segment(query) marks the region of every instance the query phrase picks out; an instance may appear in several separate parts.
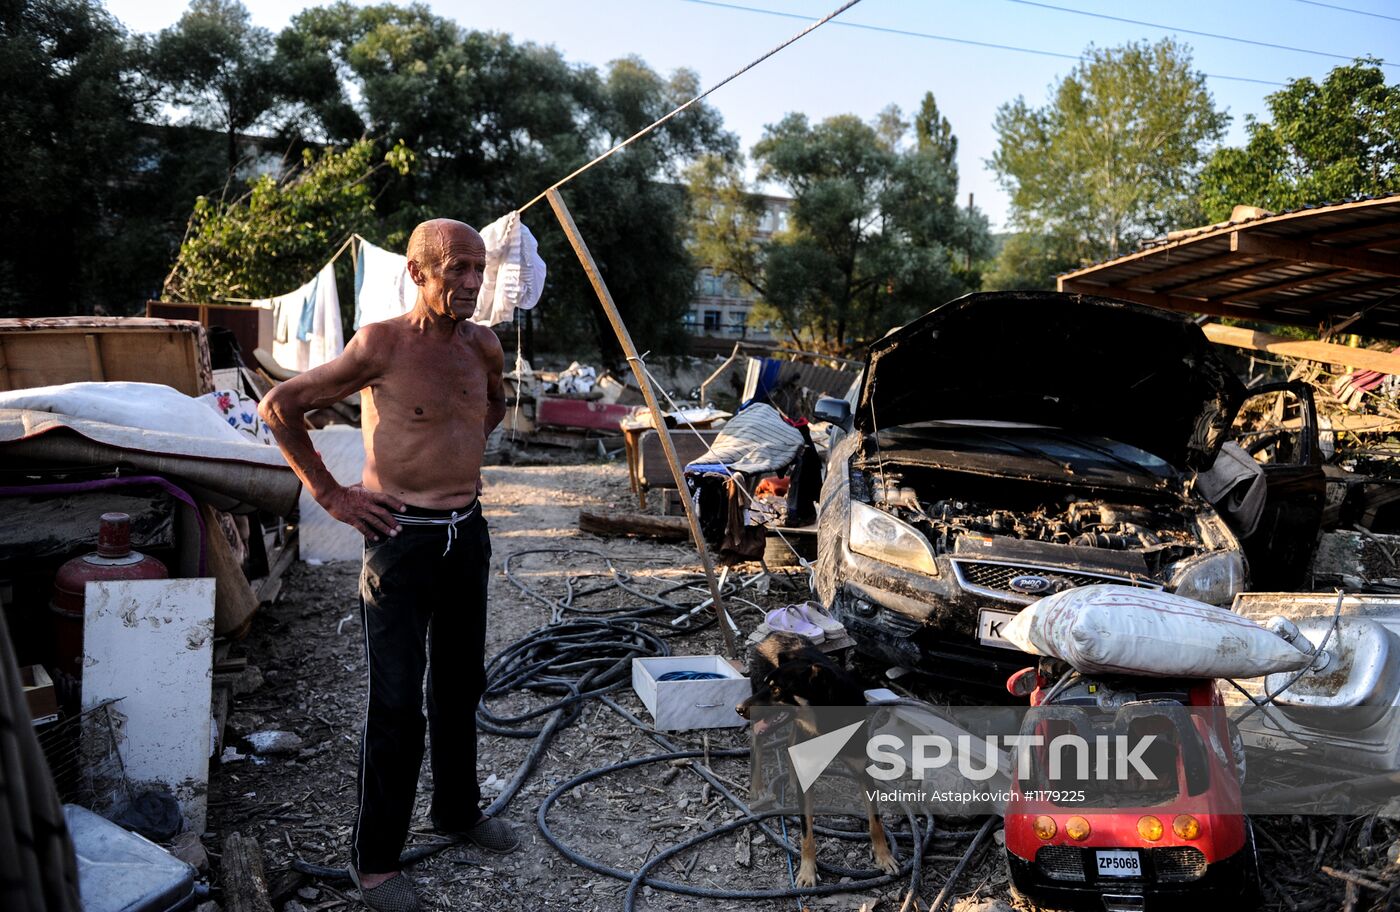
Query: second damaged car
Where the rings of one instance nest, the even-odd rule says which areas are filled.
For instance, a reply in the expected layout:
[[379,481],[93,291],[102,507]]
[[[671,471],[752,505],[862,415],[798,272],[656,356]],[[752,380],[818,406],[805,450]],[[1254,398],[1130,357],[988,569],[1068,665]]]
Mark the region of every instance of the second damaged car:
[[820,507],[817,591],[868,654],[949,677],[983,684],[1017,670],[1026,659],[1001,637],[1001,629],[1024,605],[1068,587],[1111,582],[1159,589],[1223,607],[1246,585],[1247,565],[1241,540],[1193,487],[1193,473],[1211,467],[1247,392],[1196,324],[1171,313],[1105,298],[1038,292],[972,294],[944,305],[887,335],[871,347],[857,402],[823,399],[817,414],[848,430],[831,451]]

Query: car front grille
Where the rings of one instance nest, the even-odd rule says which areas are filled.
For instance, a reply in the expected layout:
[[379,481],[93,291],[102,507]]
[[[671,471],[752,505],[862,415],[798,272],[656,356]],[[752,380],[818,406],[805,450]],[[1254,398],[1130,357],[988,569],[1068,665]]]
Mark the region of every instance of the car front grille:
[[1082,849],[1070,846],[1042,846],[1037,850],[1035,862],[1045,876],[1054,880],[1081,882],[1085,880]]
[[964,589],[985,591],[995,594],[1005,593],[1017,598],[1032,599],[1035,595],[1021,592],[1011,586],[1011,582],[1019,577],[1032,576],[1045,578],[1052,586],[1039,595],[1089,585],[1111,583],[1161,589],[1160,585],[1138,579],[1073,571],[1058,568],[982,561],[954,560],[953,565],[960,584]]
[[1202,851],[1193,847],[1165,847],[1152,850],[1154,867],[1157,879],[1163,882],[1185,882],[1195,880],[1203,876],[1206,872],[1208,865],[1206,857]]

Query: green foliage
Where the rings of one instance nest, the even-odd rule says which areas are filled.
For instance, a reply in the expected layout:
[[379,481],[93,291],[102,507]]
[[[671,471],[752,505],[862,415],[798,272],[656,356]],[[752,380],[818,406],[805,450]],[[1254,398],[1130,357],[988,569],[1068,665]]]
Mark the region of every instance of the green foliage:
[[[994,125],[1000,143],[990,162],[1011,197],[1011,220],[1016,230],[1054,239],[1011,248],[1026,263],[1042,262],[1032,249],[1047,249],[1077,265],[1116,256],[1140,239],[1201,222],[1195,203],[1198,174],[1208,148],[1222,137],[1229,116],[1216,110],[1202,73],[1193,69],[1188,48],[1169,38],[1153,44],[1133,43],[1110,49],[1089,48],[1083,61],[1058,85],[1049,104],[1035,109],[1020,97],[998,109]],[[1012,281],[1016,272],[1010,263],[998,265],[998,274]],[[1036,283],[1038,266],[1023,278]]]
[[0,132],[5,137],[8,168],[0,187],[0,314],[49,315],[91,311],[116,287],[131,292],[132,277],[124,261],[111,255],[114,242],[121,240],[121,225],[112,215],[127,191],[139,147],[135,122],[148,111],[136,75],[141,57],[117,22],[92,0],[9,0],[0,5]]
[[305,151],[301,165],[279,180],[268,174],[251,181],[246,195],[227,203],[201,196],[196,200],[187,235],[166,284],[166,296],[177,300],[206,301],[227,297],[267,297],[286,292],[309,280],[351,233],[370,232],[377,222],[370,180],[381,168],[405,175],[413,164],[413,154],[400,144],[378,163],[373,143],[361,140],[343,151],[328,149],[319,156]]
[[983,290],[991,291],[1024,289],[1054,291],[1057,286],[1056,278],[1060,274],[1077,268],[1081,263],[1072,245],[1064,244],[1062,238],[1052,235],[1018,232],[1006,238],[991,270],[983,276]]
[[1221,148],[1211,158],[1201,177],[1200,203],[1209,221],[1227,220],[1235,204],[1257,206],[1276,211],[1341,200],[1358,195],[1380,195],[1400,191],[1400,84],[1387,86],[1378,60],[1366,57],[1350,65],[1335,67],[1319,85],[1310,78],[1295,79],[1267,98],[1271,122],[1247,118],[1248,142],[1244,148]]
[[229,171],[238,164],[237,134],[259,124],[279,102],[279,80],[273,57],[273,35],[268,29],[252,26],[248,9],[238,0],[192,0],[188,10],[176,24],[158,34],[152,47],[152,72],[164,87],[165,101],[191,107],[194,123],[219,130],[226,135]]
[[956,164],[957,140],[948,121],[940,112],[932,92],[926,92],[921,102],[920,109],[914,121],[917,146],[920,152],[930,154],[952,173],[956,174]]
[[990,245],[984,217],[963,213],[956,207],[956,172],[938,144],[905,145],[909,127],[896,108],[888,108],[871,125],[845,114],[813,125],[801,114],[790,114],[768,129],[753,150],[760,181],[779,185],[792,196],[790,229],[769,235],[758,230],[766,202],[745,186],[738,163],[714,158],[698,163],[688,174],[697,214],[692,230],[694,254],[718,270],[731,272],[760,296],[758,315],[778,321],[797,345],[835,352],[878,337],[891,327],[979,284],[960,264],[985,255]]
[[[380,203],[388,236],[400,239],[421,218],[446,215],[480,226],[522,205],[552,183],[697,93],[697,76],[684,70],[665,79],[635,57],[614,61],[604,72],[568,64],[555,49],[515,43],[506,35],[466,30],[419,4],[358,6],[342,2],[300,12],[277,40],[278,58],[295,90],[298,122],[306,132],[340,142],[365,135],[402,140],[421,157],[412,177],[385,187]],[[566,186],[562,192],[641,348],[674,349],[684,344],[679,318],[688,307],[695,269],[684,249],[686,206],[683,192],[669,185],[684,164],[701,153],[733,154],[734,142],[712,107],[697,105]],[[585,278],[545,203],[524,216],[541,241],[542,254],[551,265],[547,302],[533,317],[559,337],[593,337],[604,352],[616,353],[615,340]]]

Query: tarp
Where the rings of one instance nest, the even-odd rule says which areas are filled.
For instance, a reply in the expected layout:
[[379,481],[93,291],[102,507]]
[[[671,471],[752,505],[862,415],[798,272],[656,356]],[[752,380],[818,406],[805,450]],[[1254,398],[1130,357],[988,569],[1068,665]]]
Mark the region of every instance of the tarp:
[[240,504],[266,509],[278,515],[288,515],[296,505],[300,483],[277,448],[256,443],[227,424],[212,408],[161,384],[98,383],[45,387],[0,394],[0,456],[53,464],[88,465],[124,464],[154,474],[178,477],[226,499],[215,506],[228,510]]

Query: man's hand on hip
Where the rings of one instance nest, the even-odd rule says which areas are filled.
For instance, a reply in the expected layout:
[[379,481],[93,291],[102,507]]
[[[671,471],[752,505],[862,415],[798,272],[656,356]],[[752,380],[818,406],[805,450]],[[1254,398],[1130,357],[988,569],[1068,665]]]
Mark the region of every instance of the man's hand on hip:
[[385,493],[368,490],[361,483],[337,488],[321,501],[323,508],[334,518],[351,526],[370,540],[397,535],[401,528],[390,514],[392,510],[402,511],[405,507],[401,501]]

